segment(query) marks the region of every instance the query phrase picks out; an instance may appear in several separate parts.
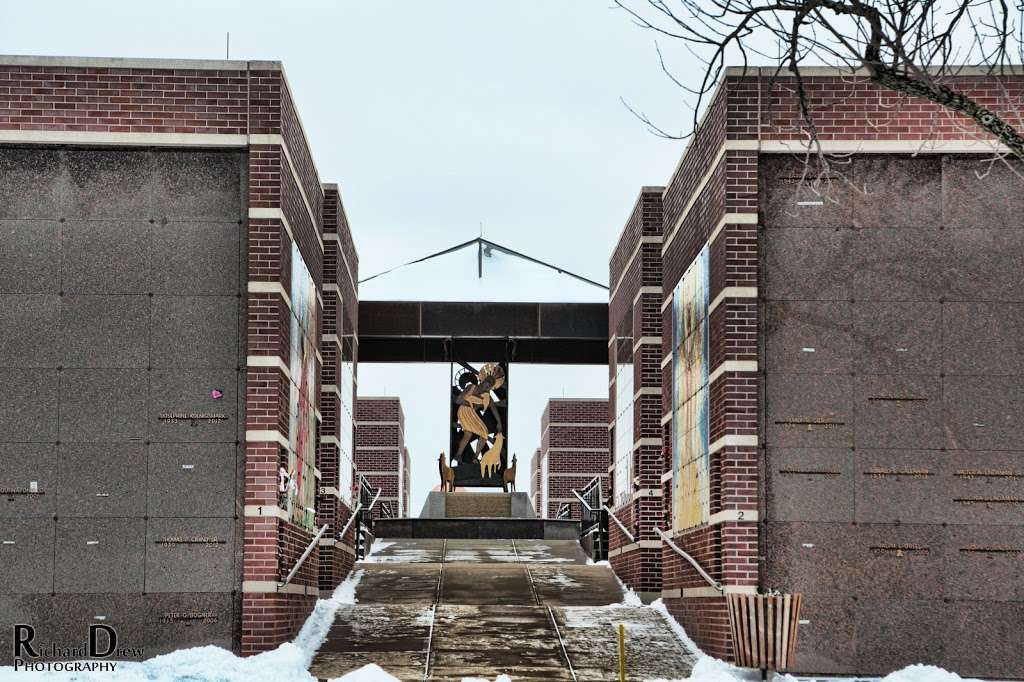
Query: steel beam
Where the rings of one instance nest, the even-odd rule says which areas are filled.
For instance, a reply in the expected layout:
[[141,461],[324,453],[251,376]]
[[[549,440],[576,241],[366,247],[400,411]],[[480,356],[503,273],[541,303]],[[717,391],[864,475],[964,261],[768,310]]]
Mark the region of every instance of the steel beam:
[[608,305],[603,303],[497,303],[394,301],[359,301],[359,362],[448,362],[453,356],[481,360],[505,358],[507,348],[513,348],[512,362],[544,364],[606,364],[608,356]]

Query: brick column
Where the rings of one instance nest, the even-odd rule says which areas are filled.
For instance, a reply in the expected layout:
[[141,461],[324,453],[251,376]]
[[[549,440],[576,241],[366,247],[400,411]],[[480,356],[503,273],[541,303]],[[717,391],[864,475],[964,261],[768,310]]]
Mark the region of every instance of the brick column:
[[607,401],[600,399],[550,399],[542,415],[541,449],[538,458],[540,464],[539,481],[543,499],[538,505],[542,517],[554,519],[562,503],[570,503],[572,519],[580,519],[580,505],[571,490],[584,488],[595,476],[602,476],[604,487],[603,494],[607,495],[608,432],[606,427]]
[[[693,557],[727,592],[754,593],[758,583],[758,439],[757,308],[752,293],[757,287],[757,156],[742,143],[756,136],[756,121],[744,119],[745,108],[758,93],[729,85],[721,90],[709,107],[709,124],[691,144],[664,194],[662,378],[665,451],[663,486],[667,528],[673,525],[673,430],[673,291],[706,248],[707,280],[698,285],[707,287],[707,451],[708,469],[700,519],[694,525],[673,531],[674,542]],[[725,598],[668,546],[663,547],[662,595],[668,607],[706,652],[727,659],[731,646]]]
[[[324,249],[322,233],[323,194],[282,71],[250,72],[251,102],[249,184],[249,268],[247,330],[246,476],[241,653],[250,654],[269,649],[295,635],[318,597],[319,550],[314,550],[288,585],[281,585],[316,532],[294,522],[286,510],[286,493],[279,491],[279,469],[289,467],[290,399],[293,383],[302,381],[290,368],[291,347],[304,340],[292,337],[292,320],[298,313],[292,287],[293,258],[298,257],[314,283],[316,324],[307,342],[318,350],[323,318],[323,281]],[[319,350],[313,360],[312,385],[307,389],[319,417],[321,360]],[[319,440],[319,424],[311,436]],[[316,488],[318,481],[307,481]]]
[[328,596],[344,578],[355,562],[355,525],[350,526],[343,538],[338,535],[348,522],[354,508],[354,463],[353,458],[355,382],[358,266],[337,184],[325,184],[323,210],[324,262],[324,317],[320,349],[323,359],[320,396],[322,421],[319,454],[320,484],[318,492],[318,526],[328,525],[328,529],[319,542],[320,560],[319,585],[322,596]]
[[382,509],[381,503],[388,503],[396,515],[409,516],[408,504],[410,475],[409,471],[408,452],[404,444],[404,416],[399,397],[360,397],[357,401],[356,417],[357,421],[356,444],[356,467],[372,487],[381,489],[381,496],[373,512],[374,518],[380,518]]
[[610,474],[613,513],[629,530],[633,537],[629,538],[613,520],[609,526],[610,560],[616,572],[627,585],[650,599],[661,595],[661,541],[654,528],[662,526],[663,506],[661,483],[662,466],[661,401],[661,281],[662,187],[644,187],[641,192],[610,260],[610,280],[613,286],[609,307],[609,428],[612,442]]

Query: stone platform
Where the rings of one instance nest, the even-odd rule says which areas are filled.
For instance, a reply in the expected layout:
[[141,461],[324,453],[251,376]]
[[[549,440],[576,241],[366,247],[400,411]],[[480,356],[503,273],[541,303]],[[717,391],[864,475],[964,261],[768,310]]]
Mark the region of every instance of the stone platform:
[[524,492],[504,493],[485,493],[463,492],[446,493],[437,491],[430,491],[418,517],[431,519],[446,518],[535,518],[535,513],[528,494]]

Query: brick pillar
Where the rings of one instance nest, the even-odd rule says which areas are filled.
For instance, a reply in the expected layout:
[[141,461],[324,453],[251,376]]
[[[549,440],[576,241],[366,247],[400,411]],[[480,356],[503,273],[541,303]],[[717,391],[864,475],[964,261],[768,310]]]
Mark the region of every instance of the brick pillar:
[[[305,307],[316,319],[305,346],[318,350],[323,318],[322,292],[324,255],[321,231],[323,194],[281,71],[250,72],[250,95],[264,105],[250,115],[249,196],[246,393],[246,444],[241,653],[250,655],[273,647],[295,635],[318,597],[319,552],[315,549],[289,584],[280,586],[316,532],[296,522],[287,511],[287,495],[279,491],[278,470],[289,465],[289,451],[309,452],[289,439],[292,385],[302,386],[319,416],[320,353],[311,357],[312,373],[295,372],[290,366],[291,346],[304,340],[292,337],[292,323],[297,314],[293,276],[293,258],[299,258],[312,283],[313,293]],[[320,424],[312,424],[308,437],[314,440],[309,456],[315,458]],[[316,497],[315,463],[311,481],[306,467],[298,467]]]
[[[710,105],[709,119],[718,123],[703,130],[691,143],[664,195],[663,292],[663,436],[666,444],[664,493],[667,527],[673,523],[673,383],[673,295],[681,280],[690,275],[691,285],[707,291],[706,308],[700,306],[707,328],[706,383],[701,394],[707,396],[707,472],[698,474],[697,483],[708,488],[688,500],[700,500],[699,518],[687,520],[688,526],[671,532],[674,542],[693,557],[729,593],[756,593],[758,582],[758,322],[756,296],[758,281],[757,203],[757,153],[744,143],[757,137],[756,121],[750,121],[745,111],[758,98],[757,85],[728,82]],[[663,597],[669,609],[706,653],[728,659],[732,646],[725,598],[667,545],[663,549]]]
[[320,558],[319,587],[323,597],[329,595],[344,578],[355,562],[355,525],[350,526],[343,538],[338,535],[350,520],[354,504],[354,466],[353,455],[356,352],[357,294],[358,267],[338,187],[334,184],[325,184],[323,209],[324,281],[323,287],[324,316],[320,349],[323,360],[320,397],[322,421],[319,454],[320,484],[318,492],[318,526],[329,526],[319,544]]
[[629,530],[633,537],[629,538],[613,520],[609,527],[610,560],[620,579],[648,599],[661,596],[661,541],[655,529],[663,526],[661,402],[662,286],[661,278],[662,187],[644,187],[638,198],[610,261],[610,277],[613,284],[609,312],[609,334],[612,341],[609,348],[609,427],[612,438],[611,467],[613,513]]
[[357,401],[356,467],[372,487],[381,489],[381,495],[373,512],[374,518],[380,518],[384,502],[391,506],[393,513],[408,515],[408,487],[410,479],[408,469],[408,453],[404,444],[404,416],[399,397],[360,397]]
[[608,432],[605,422],[607,411],[607,401],[600,399],[550,399],[542,415],[539,483],[544,500],[538,504],[541,516],[554,519],[562,503],[570,503],[572,519],[580,519],[580,505],[571,490],[581,490],[596,476],[601,476],[607,495]]

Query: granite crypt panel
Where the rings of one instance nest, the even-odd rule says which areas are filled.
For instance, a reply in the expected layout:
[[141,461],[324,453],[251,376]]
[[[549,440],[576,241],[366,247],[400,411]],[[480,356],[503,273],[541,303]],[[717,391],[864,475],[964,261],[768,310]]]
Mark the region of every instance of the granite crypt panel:
[[[244,315],[247,155],[239,151],[0,147],[0,377],[5,387],[0,397],[0,562],[11,569],[0,591],[0,621],[37,623],[41,638],[79,641],[94,618],[105,616],[126,646],[145,647],[146,656],[184,646],[214,642],[233,649],[240,605],[241,491],[239,425],[244,423],[244,399],[239,393],[241,365],[245,358]],[[3,644],[0,664],[8,663],[12,648]]]

